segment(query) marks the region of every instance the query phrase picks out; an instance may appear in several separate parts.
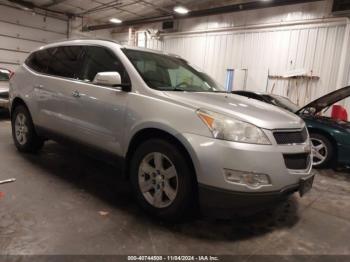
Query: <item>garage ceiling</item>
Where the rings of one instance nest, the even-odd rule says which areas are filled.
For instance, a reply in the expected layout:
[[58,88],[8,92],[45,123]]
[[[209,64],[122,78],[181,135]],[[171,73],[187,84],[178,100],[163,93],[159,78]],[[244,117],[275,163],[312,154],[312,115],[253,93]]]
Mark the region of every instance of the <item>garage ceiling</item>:
[[174,6],[179,5],[185,6],[191,10],[207,9],[208,8],[221,6],[246,2],[250,2],[250,0],[200,0],[202,1],[194,0],[118,0],[114,1],[108,0],[36,0],[32,1],[21,1],[31,3],[38,7],[50,10],[73,14],[77,16],[82,16],[92,20],[98,21],[102,23],[107,22],[111,18],[117,18],[124,21],[147,18],[157,16],[172,15]]

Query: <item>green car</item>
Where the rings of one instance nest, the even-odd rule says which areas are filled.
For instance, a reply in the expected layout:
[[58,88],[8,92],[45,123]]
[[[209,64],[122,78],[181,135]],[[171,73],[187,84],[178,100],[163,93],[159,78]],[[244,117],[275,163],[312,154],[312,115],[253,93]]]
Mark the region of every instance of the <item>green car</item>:
[[335,91],[315,100],[301,109],[287,98],[272,94],[262,93],[258,93],[244,90],[234,91],[232,93],[255,99],[281,107],[299,115],[306,122],[310,135],[313,146],[313,165],[317,168],[322,168],[329,167],[337,163],[337,164],[345,166],[350,166],[350,122],[337,120],[327,116],[324,113],[334,104],[349,97],[350,95],[350,85],[341,89]]

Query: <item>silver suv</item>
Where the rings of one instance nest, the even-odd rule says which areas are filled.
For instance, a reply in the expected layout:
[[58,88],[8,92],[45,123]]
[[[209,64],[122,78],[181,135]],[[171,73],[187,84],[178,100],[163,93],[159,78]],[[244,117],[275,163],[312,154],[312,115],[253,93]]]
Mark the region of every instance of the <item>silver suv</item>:
[[14,143],[20,152],[34,152],[40,149],[47,139],[64,139],[99,151],[118,156],[124,164],[123,172],[130,181],[137,201],[147,212],[164,219],[177,219],[186,215],[199,203],[202,209],[228,215],[238,210],[253,210],[276,202],[297,191],[302,195],[311,188],[313,179],[311,172],[310,141],[304,122],[295,115],[271,105],[228,93],[206,74],[194,68],[181,58],[154,51],[121,46],[114,42],[102,40],[73,40],[47,45],[32,53],[12,78],[10,84],[10,108]]

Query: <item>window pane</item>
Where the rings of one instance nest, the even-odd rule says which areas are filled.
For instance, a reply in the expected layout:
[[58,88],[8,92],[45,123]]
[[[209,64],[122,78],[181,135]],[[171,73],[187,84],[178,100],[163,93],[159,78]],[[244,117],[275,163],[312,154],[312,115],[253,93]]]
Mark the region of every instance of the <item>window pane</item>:
[[224,91],[224,89],[220,86],[206,74],[198,71],[192,67],[185,61],[179,58],[151,52],[127,49],[123,49],[123,51],[135,67],[147,84],[152,88],[160,90],[168,90],[200,92],[207,92]]
[[61,47],[57,47],[53,53],[53,58],[49,66],[48,70],[48,74],[64,77],[76,79],[81,79],[81,75],[83,48],[80,46],[65,46]]
[[46,73],[49,64],[52,56],[53,49],[44,49],[31,54],[27,59],[25,63],[31,68],[36,71],[42,73]]
[[123,83],[130,83],[127,73],[122,64],[119,60],[112,52],[105,48],[99,47],[89,46],[91,47],[85,47],[86,51],[85,54],[84,67],[82,75],[83,80],[92,82],[95,77],[97,73],[104,72],[119,72],[121,76]]

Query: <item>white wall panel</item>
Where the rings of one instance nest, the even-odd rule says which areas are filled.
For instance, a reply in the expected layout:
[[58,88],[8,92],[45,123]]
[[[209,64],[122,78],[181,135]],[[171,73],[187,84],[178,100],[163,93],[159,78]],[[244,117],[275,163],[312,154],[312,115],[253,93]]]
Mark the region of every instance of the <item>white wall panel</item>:
[[[267,90],[271,90],[274,84],[274,92],[283,95],[287,95],[293,100],[301,105],[335,89],[345,29],[345,24],[322,24],[307,26],[293,26],[289,27],[239,31],[231,31],[215,33],[200,33],[196,35],[189,35],[165,36],[163,41],[148,40],[149,48],[161,49],[167,52],[181,55],[192,63],[202,68],[224,85],[227,68],[242,69],[248,69],[247,89],[259,91],[266,91],[268,70],[270,75],[283,75],[292,70],[303,69],[310,74],[320,76],[320,80],[307,82],[306,80],[269,80]],[[310,95],[306,97],[306,86],[309,86]]]
[[0,5],[0,68],[7,68],[14,71],[25,59],[31,51],[49,42],[66,39],[67,35],[67,22],[62,20],[43,16],[41,15],[35,15],[30,12],[23,11],[18,9]]
[[[340,71],[345,70],[344,81],[340,81],[341,85],[350,84],[350,43],[348,43],[347,62],[340,69],[340,60],[344,56],[343,43],[348,40],[345,38],[347,21],[334,18],[330,18],[332,1],[326,0],[317,2],[248,11],[197,18],[186,19],[178,21],[178,33],[164,34],[162,40],[148,39],[146,47],[180,55],[192,63],[200,67],[224,85],[225,81],[227,68],[242,69],[248,69],[247,89],[258,91],[272,90],[274,85],[274,93],[289,96],[293,101],[303,105],[308,102],[336,89]],[[276,80],[267,78],[268,74],[273,75],[285,75],[288,71],[302,69],[309,74],[321,77],[318,81],[297,80]],[[155,29],[155,25],[144,25],[143,29],[150,28]],[[309,21],[313,19],[320,19],[315,23]],[[272,27],[271,23],[276,23]]]
[[29,52],[35,49],[40,46],[46,44],[43,42],[34,41],[30,40],[26,40],[22,39],[20,40],[17,38],[9,37],[0,35],[0,39],[1,47],[2,49],[6,49],[16,51],[16,50],[24,52]]
[[49,17],[47,17],[40,15],[35,15],[29,11],[24,11],[6,6],[0,6],[0,15],[1,13],[0,19],[1,21],[10,22],[10,23],[22,25],[26,27],[31,27],[59,33],[65,35],[67,30],[67,25],[66,21]]
[[59,33],[48,31],[44,31],[40,29],[32,28],[25,27],[21,25],[2,22],[0,20],[0,31],[1,35],[9,36],[31,40],[46,42],[54,41],[58,39],[65,38],[66,34]]

